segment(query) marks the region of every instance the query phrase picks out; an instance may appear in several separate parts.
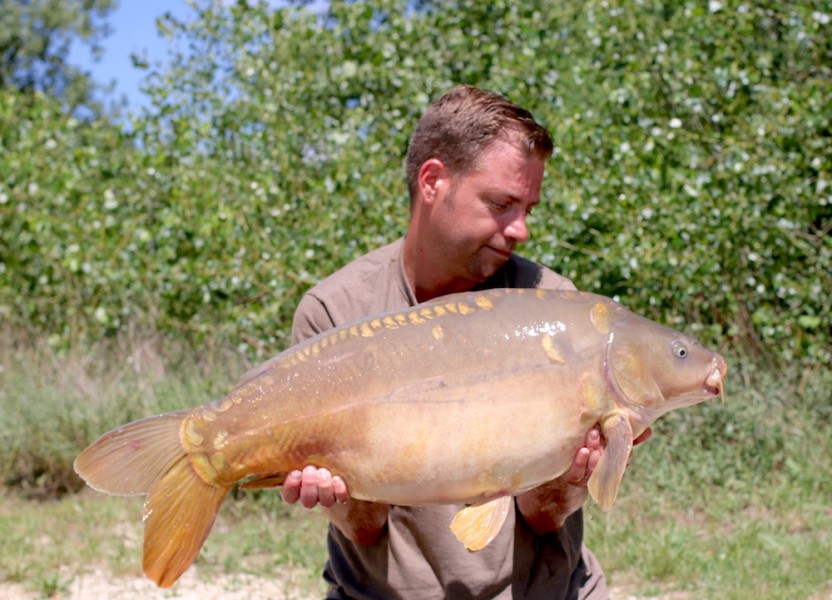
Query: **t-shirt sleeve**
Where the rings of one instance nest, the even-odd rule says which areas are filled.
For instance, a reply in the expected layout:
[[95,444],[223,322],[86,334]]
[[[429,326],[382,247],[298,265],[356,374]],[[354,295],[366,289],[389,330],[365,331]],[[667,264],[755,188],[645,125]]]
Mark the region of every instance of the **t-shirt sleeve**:
[[302,298],[294,314],[292,329],[292,345],[314,336],[335,326],[333,319],[323,302],[314,295],[310,293],[306,293]]

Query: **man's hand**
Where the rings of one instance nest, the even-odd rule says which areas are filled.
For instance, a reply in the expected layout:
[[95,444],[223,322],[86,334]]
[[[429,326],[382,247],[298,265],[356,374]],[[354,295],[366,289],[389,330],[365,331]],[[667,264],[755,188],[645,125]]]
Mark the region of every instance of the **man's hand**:
[[578,450],[572,464],[571,468],[559,478],[570,485],[585,488],[589,478],[603,455],[603,439],[600,431],[600,427],[596,424],[587,434],[585,440],[585,445]]
[[334,476],[326,469],[308,465],[302,472],[295,470],[288,474],[281,489],[281,496],[286,503],[295,504],[299,500],[304,507],[311,508],[320,505],[328,519],[349,539],[357,544],[368,545],[375,543],[386,526],[389,509],[389,505],[368,502],[354,499],[350,497],[345,481],[340,477]]
[[289,504],[294,504],[299,500],[304,507],[311,508],[319,504],[327,509],[337,502],[343,504],[350,500],[346,485],[342,478],[337,476],[333,477],[327,469],[310,466],[304,468],[302,472],[297,470],[290,472],[285,479],[281,489],[282,500]]

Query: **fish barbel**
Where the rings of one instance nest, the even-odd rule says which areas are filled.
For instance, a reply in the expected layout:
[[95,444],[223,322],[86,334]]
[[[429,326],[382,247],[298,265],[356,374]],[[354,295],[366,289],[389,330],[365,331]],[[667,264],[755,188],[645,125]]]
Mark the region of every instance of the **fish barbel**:
[[591,496],[604,511],[613,504],[635,438],[663,413],[721,395],[727,367],[723,358],[683,334],[639,316],[607,297],[575,291],[503,289],[446,296],[402,311],[392,311],[332,329],[288,349],[247,373],[230,394],[209,404],[134,421],[103,435],[76,458],[75,471],[94,489],[115,495],[148,495],[144,515],[144,573],[160,586],[169,587],[192,564],[211,528],[223,498],[235,483],[245,480],[243,488],[279,486],[286,472],[312,464],[343,477],[353,498],[397,505],[469,503],[450,524],[454,534],[472,551],[483,547],[498,533],[513,497],[566,473],[590,428],[599,423],[607,446],[587,485]]

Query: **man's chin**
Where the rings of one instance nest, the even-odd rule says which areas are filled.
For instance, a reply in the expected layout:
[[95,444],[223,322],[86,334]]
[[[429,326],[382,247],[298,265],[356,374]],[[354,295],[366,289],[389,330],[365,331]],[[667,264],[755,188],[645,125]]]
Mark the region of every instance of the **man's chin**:
[[509,257],[507,256],[496,259],[492,259],[485,261],[479,261],[476,265],[472,265],[470,272],[472,279],[476,281],[478,285],[491,277],[508,261]]

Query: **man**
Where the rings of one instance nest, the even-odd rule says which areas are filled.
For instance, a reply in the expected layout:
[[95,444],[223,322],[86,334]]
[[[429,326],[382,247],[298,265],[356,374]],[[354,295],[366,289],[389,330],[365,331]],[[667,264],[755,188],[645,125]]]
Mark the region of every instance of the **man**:
[[[363,256],[312,288],[300,302],[293,325],[294,343],[331,328],[378,312],[406,307],[450,293],[498,287],[535,287],[575,289],[571,281],[512,253],[529,237],[525,219],[539,201],[545,161],[552,155],[552,139],[528,112],[497,95],[465,85],[452,90],[429,107],[412,136],[405,164],[412,212],[406,237]],[[603,452],[598,428],[591,430],[567,474],[515,498],[515,509],[496,538],[485,548],[472,554],[450,533],[449,524],[460,506],[396,507],[351,499],[344,480],[312,465],[288,475],[281,492],[285,501],[311,507],[320,504],[331,523],[328,540],[329,558],[324,575],[331,586],[328,598],[430,599],[439,598],[609,598],[603,574],[594,556],[582,545],[583,525],[580,507],[586,498],[586,480]]]

